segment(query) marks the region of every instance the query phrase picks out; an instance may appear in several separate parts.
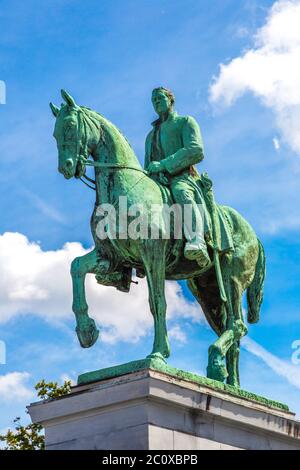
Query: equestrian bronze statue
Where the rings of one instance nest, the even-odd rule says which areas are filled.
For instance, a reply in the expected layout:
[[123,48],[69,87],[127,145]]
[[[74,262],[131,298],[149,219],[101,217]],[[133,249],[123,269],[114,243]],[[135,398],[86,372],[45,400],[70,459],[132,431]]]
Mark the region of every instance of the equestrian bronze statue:
[[[254,231],[245,219],[234,209],[216,204],[213,194],[211,181],[206,174],[199,175],[195,166],[205,158],[201,134],[198,124],[192,117],[178,115],[174,110],[174,95],[163,87],[153,90],[152,102],[158,117],[146,139],[145,165],[143,169],[129,143],[117,127],[95,111],[77,104],[67,92],[61,91],[65,104],[59,108],[50,103],[56,121],[54,134],[58,148],[59,170],[67,180],[74,177],[82,180],[95,189],[95,204],[91,219],[91,229],[95,246],[93,250],[72,262],[71,271],[73,286],[73,309],[77,324],[76,331],[82,347],[91,347],[97,340],[99,332],[94,321],[89,315],[85,292],[85,278],[88,273],[93,273],[98,283],[128,292],[132,284],[132,271],[136,269],[137,277],[147,277],[150,309],[154,319],[154,342],[150,356],[165,361],[170,355],[166,318],[165,280],[186,280],[191,292],[200,305],[209,324],[219,337],[209,348],[207,372],[208,377],[238,387],[240,382],[238,369],[240,341],[247,331],[242,309],[242,295],[247,290],[248,323],[257,323],[263,295],[263,286],[265,275],[265,257],[263,248]],[[184,219],[178,223],[178,213],[188,212],[185,208],[190,208],[188,222]],[[93,179],[86,175],[86,166],[93,166],[95,175]],[[174,208],[166,224],[165,207]],[[135,229],[143,223],[143,228],[137,237]],[[124,201],[126,201],[127,219],[124,222]],[[111,206],[113,215],[107,216],[106,211]],[[140,212],[134,212],[131,207],[138,207]],[[184,236],[178,236],[179,229],[183,230]]]

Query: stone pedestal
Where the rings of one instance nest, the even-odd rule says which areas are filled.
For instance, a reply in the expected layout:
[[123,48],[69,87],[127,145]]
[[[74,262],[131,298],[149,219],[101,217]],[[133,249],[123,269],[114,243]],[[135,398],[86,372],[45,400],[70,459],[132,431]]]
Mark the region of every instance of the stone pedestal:
[[300,424],[286,406],[243,391],[237,392],[231,387],[149,361],[146,369],[144,360],[122,366],[124,375],[114,376],[116,369],[108,369],[79,377],[79,383],[86,380],[102,378],[93,382],[73,387],[71,394],[52,401],[33,403],[28,408],[32,421],[44,425],[47,449],[70,450],[86,449],[105,450],[148,450],[261,449],[300,449]]

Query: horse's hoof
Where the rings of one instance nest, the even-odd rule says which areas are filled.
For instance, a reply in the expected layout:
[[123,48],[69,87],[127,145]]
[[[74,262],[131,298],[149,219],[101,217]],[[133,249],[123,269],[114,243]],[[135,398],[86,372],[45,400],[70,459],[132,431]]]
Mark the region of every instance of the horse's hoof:
[[99,336],[99,331],[96,326],[95,321],[92,319],[87,319],[89,320],[87,323],[79,325],[76,327],[76,331],[81,347],[86,348],[93,346],[96,342]]
[[207,377],[210,379],[222,382],[228,377],[228,373],[226,368],[224,364],[222,365],[217,365],[219,366],[213,365],[214,366],[209,365],[207,368]]
[[165,363],[167,363],[166,358],[159,352],[153,352],[145,358],[150,359],[155,359],[163,361]]
[[227,379],[227,385],[231,385],[230,386],[235,388],[236,389],[240,389],[240,384],[237,380],[233,380]]
[[210,351],[210,355],[208,364],[207,369],[207,377],[213,380],[216,380],[222,382],[227,378],[229,374],[225,365],[223,357],[211,348]]

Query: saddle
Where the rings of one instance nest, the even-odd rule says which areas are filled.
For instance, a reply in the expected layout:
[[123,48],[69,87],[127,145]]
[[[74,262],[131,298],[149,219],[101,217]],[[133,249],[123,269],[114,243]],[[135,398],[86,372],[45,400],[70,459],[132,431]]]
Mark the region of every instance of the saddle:
[[[207,244],[212,250],[217,250],[219,255],[234,250],[232,235],[232,228],[223,208],[215,203],[212,187],[213,185],[207,174],[203,173],[202,175],[195,179],[195,185],[197,185],[197,203],[202,204],[204,216],[204,237]],[[104,276],[102,272],[96,273],[96,279],[98,283],[108,286],[113,286],[123,292],[129,292],[132,281],[132,267],[118,265],[114,271]],[[174,271],[183,264],[187,264],[183,254],[185,239],[176,239],[171,235],[172,242],[168,245],[168,250],[166,254],[166,273]],[[161,173],[155,179],[160,189],[162,195],[163,203],[170,206],[176,203],[173,197],[167,181]],[[146,277],[142,269],[137,269],[137,277]],[[189,261],[187,270],[191,268]],[[195,268],[199,269],[195,262]]]

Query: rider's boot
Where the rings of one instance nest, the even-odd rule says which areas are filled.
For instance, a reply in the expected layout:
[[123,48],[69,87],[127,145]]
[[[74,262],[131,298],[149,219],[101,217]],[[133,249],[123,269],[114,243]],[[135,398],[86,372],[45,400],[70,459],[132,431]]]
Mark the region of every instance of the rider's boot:
[[187,241],[184,250],[184,255],[186,259],[190,260],[194,260],[198,263],[201,268],[207,267],[211,262],[203,236],[198,234],[192,239]]

